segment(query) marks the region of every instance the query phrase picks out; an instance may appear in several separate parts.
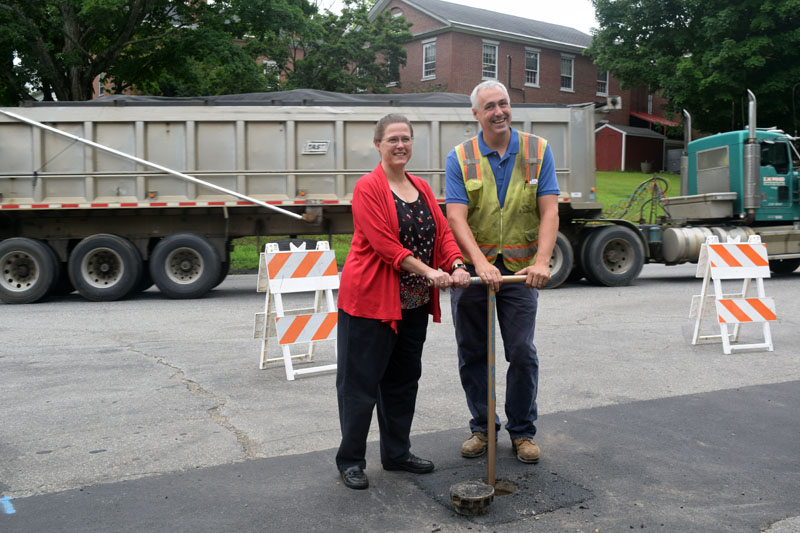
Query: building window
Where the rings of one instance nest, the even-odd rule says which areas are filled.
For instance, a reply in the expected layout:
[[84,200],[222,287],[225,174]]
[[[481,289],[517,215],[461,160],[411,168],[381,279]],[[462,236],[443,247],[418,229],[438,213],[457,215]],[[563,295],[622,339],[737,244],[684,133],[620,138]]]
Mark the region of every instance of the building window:
[[608,83],[609,75],[608,70],[602,71],[598,68],[597,79],[597,96],[608,96]]
[[264,60],[262,64],[263,73],[265,76],[270,75],[276,75],[278,72],[278,66],[276,61],[272,60]]
[[98,85],[97,96],[100,97],[104,96],[105,92],[105,86],[104,88],[105,83],[104,79],[105,77],[105,73],[101,73],[98,77]]
[[497,42],[483,41],[482,58],[482,79],[497,79],[497,68],[498,46]]
[[526,49],[525,58],[525,85],[537,87],[539,86],[539,51],[532,49]]
[[422,45],[423,65],[422,80],[434,79],[436,76],[436,44],[435,40],[423,41]]
[[573,92],[574,65],[574,56],[561,55],[561,68],[560,87],[562,91],[566,91]]

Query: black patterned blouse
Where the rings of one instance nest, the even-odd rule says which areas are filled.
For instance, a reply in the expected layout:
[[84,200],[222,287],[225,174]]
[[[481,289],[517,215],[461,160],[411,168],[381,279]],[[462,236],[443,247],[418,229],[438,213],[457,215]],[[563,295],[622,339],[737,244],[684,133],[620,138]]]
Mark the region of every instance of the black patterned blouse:
[[[409,203],[405,202],[393,193],[398,217],[400,242],[406,249],[410,250],[415,258],[430,266],[432,262],[436,229],[434,219],[428,206],[420,195],[416,201]],[[401,270],[400,277],[401,309],[413,309],[429,303],[430,298],[430,289],[424,276],[419,275]]]

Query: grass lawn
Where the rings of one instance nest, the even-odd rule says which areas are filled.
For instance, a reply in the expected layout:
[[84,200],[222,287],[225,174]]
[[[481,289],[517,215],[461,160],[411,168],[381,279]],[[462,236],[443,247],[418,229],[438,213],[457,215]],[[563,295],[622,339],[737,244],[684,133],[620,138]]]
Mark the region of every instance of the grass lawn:
[[[636,172],[597,172],[597,200],[604,205],[604,213],[611,207],[624,205],[638,186],[653,175]],[[243,237],[233,241],[234,248],[231,253],[231,273],[257,272],[259,251],[263,251],[265,243],[287,238],[287,236],[262,237],[259,244],[256,237]],[[339,266],[343,265],[350,246],[351,234],[334,234],[333,238],[332,247],[335,252]],[[680,175],[674,174],[662,173],[658,175],[665,179],[667,183],[665,193],[666,197],[680,195]],[[624,218],[636,222],[641,212],[637,209],[632,209]],[[297,238],[320,240],[327,239],[327,235],[302,235]]]

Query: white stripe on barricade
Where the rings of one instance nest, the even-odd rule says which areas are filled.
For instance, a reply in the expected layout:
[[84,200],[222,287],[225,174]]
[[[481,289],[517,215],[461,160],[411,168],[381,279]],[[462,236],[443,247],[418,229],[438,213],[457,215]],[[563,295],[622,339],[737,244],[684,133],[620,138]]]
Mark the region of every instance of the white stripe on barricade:
[[[708,237],[706,242],[702,245],[696,277],[703,277],[702,293],[693,297],[690,315],[697,316],[692,341],[693,345],[705,340],[722,340],[724,354],[730,354],[732,350],[763,348],[773,352],[773,347],[769,322],[777,320],[774,299],[765,295],[763,279],[770,277],[769,263],[766,245],[762,243],[759,236],[750,236],[747,244],[736,241],[720,244],[716,236]],[[764,342],[752,344],[730,344],[739,340],[740,326],[744,323],[762,323]],[[704,317],[712,312],[710,305],[713,301],[720,335],[700,335],[701,323]],[[741,290],[737,293],[723,294],[722,287],[722,280],[742,280]],[[747,297],[752,280],[756,280],[757,297]],[[729,335],[727,327],[730,323],[734,326],[733,333]],[[709,294],[709,286],[712,282],[714,286],[714,294]]]
[[[260,368],[264,369],[268,364],[283,361],[288,381],[294,380],[296,375],[336,369],[336,364],[320,365],[308,368],[294,369],[292,360],[313,361],[315,344],[322,341],[335,340],[338,314],[332,292],[339,287],[339,278],[335,255],[329,248],[327,241],[319,241],[316,250],[305,250],[305,244],[286,252],[279,251],[276,243],[269,243],[260,255],[257,291],[267,293],[264,312],[257,313],[255,318],[254,337],[261,340]],[[287,293],[314,292],[314,307],[285,309],[282,296]],[[271,358],[267,356],[268,338],[276,336],[283,355]],[[291,354],[290,345],[308,342],[308,352],[300,354]],[[323,296],[326,304],[324,310],[322,303]]]

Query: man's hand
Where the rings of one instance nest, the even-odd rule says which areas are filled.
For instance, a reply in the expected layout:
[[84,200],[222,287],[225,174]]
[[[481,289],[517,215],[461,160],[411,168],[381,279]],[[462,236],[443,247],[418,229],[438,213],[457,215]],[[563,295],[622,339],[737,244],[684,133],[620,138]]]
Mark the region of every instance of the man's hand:
[[525,286],[532,288],[542,288],[551,278],[549,265],[542,265],[534,264],[514,273],[518,275],[526,275]]
[[476,275],[494,291],[498,291],[502,282],[502,276],[498,268],[484,260],[479,262],[475,265]]

